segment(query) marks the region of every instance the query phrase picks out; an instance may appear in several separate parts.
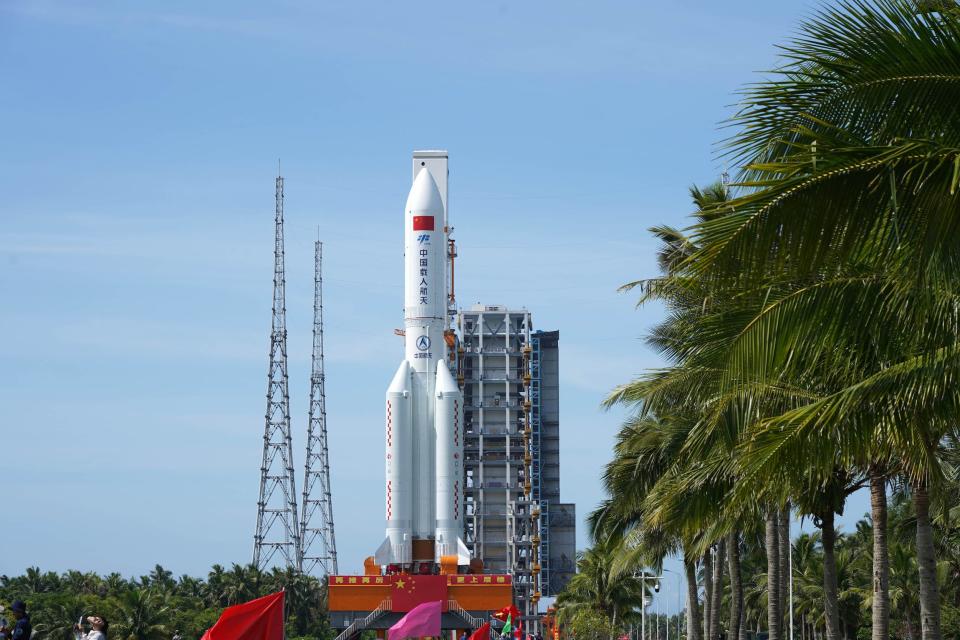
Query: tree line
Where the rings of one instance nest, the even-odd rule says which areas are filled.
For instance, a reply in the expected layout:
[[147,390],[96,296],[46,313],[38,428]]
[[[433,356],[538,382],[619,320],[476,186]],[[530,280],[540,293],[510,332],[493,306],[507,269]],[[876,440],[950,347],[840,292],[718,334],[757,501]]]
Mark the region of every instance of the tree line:
[[[954,0],[847,0],[817,9],[782,47],[782,63],[762,80],[743,88],[719,155],[738,170],[733,180],[691,189],[693,212],[685,229],[662,224],[650,230],[658,243],[659,274],[623,287],[664,308],[666,318],[645,336],[666,364],[616,389],[605,404],[629,409],[603,477],[608,496],[589,518],[595,545],[580,557],[580,572],[558,601],[558,618],[573,623],[589,607],[618,633],[637,611],[650,584],[634,575],[641,566],[658,570],[667,555],[682,557],[687,588],[685,636],[690,640],[746,637],[757,630],[776,640],[789,636],[819,640],[957,637],[960,459],[960,121],[960,9]],[[870,491],[870,514],[851,533],[838,531],[837,520],[852,492]],[[817,535],[794,538],[789,527],[794,516],[812,520]],[[792,560],[795,606],[792,617],[786,606]]]
[[305,637],[328,640],[334,637],[326,617],[326,584],[320,580],[291,569],[275,568],[268,572],[258,570],[255,566],[233,564],[230,570],[215,564],[205,579],[184,575],[177,577],[159,565],[146,575],[135,578],[125,578],[117,572],[102,576],[92,572],[68,571],[60,574],[31,567],[18,577],[0,576],[0,602],[9,603],[19,598],[27,602],[36,640],[73,640],[73,626],[84,615],[102,615],[110,622],[108,640],[170,640],[177,631],[187,640],[196,640],[216,622],[224,608],[286,589],[286,634],[292,638]]

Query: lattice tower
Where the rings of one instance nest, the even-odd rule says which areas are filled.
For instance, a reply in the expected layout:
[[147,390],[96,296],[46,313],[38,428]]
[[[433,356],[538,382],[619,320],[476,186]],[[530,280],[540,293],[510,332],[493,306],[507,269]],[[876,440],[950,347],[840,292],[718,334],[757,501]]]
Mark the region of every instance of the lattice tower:
[[322,243],[318,240],[315,244],[314,314],[312,361],[305,469],[300,532],[302,554],[301,569],[306,573],[312,573],[319,565],[326,576],[338,573],[330,481],[327,430],[325,404],[324,343],[322,284]]
[[287,567],[298,567],[301,556],[290,423],[287,355],[287,335],[285,317],[284,226],[283,202],[284,198],[284,184],[282,175],[276,178],[275,233],[275,255],[273,293],[272,324],[262,465],[254,547],[253,563],[259,570],[270,566],[278,550]]

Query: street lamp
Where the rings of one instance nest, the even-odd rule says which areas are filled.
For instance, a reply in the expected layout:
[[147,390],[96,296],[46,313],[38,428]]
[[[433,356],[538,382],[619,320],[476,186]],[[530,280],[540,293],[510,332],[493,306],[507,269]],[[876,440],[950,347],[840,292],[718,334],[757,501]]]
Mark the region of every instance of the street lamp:
[[641,569],[638,575],[636,571],[632,574],[634,578],[641,580],[642,601],[641,614],[641,639],[646,640],[645,614],[645,610],[648,603],[645,590],[645,583],[647,579],[656,580],[654,587],[655,593],[658,593],[660,588],[659,581],[663,579],[665,576],[647,575],[645,570]]

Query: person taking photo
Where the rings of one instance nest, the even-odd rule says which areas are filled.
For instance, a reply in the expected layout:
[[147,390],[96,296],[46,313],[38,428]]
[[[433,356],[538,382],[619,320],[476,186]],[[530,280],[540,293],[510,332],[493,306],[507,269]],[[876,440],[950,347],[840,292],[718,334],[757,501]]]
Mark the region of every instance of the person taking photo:
[[87,633],[83,633],[83,628],[81,624],[75,625],[76,636],[77,640],[107,640],[107,631],[109,624],[107,620],[101,616],[92,615],[87,617],[86,620],[90,625],[91,629]]

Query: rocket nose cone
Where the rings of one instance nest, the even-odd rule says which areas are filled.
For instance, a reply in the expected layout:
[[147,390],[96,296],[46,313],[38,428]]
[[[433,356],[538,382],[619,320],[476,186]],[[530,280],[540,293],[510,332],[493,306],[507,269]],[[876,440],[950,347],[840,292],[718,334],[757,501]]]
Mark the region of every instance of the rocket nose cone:
[[435,180],[428,169],[424,168],[417,174],[408,196],[405,208],[406,212],[423,213],[437,215],[443,215],[443,205],[441,196]]
[[443,393],[455,393],[460,391],[459,387],[450,372],[445,362],[442,360],[437,363],[436,380],[435,387],[438,392]]
[[402,393],[409,390],[409,376],[410,368],[407,360],[403,360],[397,370],[388,388],[387,393]]

